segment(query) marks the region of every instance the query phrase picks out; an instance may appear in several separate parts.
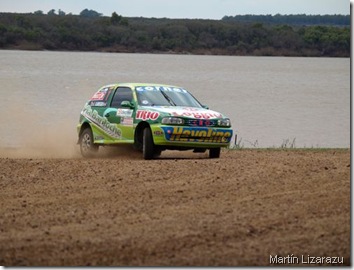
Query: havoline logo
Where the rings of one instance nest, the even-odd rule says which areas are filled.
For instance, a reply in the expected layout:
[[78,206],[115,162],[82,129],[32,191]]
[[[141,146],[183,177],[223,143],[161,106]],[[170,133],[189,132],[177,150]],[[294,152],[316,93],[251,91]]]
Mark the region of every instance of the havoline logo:
[[166,140],[170,141],[193,142],[217,143],[229,143],[231,139],[232,135],[232,130],[228,129],[223,129],[203,128],[181,127],[161,127],[164,131],[165,136]]

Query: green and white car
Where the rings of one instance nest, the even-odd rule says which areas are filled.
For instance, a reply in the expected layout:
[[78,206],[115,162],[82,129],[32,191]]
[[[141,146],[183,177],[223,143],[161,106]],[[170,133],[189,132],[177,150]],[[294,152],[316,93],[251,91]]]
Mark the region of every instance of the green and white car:
[[220,147],[228,147],[233,134],[230,119],[220,113],[210,110],[193,97],[188,91],[180,87],[167,85],[139,83],[120,83],[104,86],[99,89],[85,105],[81,113],[77,128],[81,153],[85,157],[93,157],[98,150],[100,146],[116,146],[122,144],[133,144],[135,148],[142,151],[144,159],[152,159],[159,156],[163,150],[194,150],[194,152],[204,152],[209,149],[209,158],[220,158]]

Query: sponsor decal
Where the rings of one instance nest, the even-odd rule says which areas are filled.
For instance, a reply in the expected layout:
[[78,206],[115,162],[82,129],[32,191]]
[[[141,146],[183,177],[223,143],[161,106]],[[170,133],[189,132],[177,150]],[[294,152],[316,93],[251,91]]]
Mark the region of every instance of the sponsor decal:
[[140,92],[147,91],[160,91],[173,92],[184,93],[188,93],[185,89],[181,88],[174,87],[156,86],[142,86],[140,87],[136,87],[136,91]]
[[121,125],[128,126],[133,126],[133,118],[131,117],[122,117],[120,123]]
[[100,107],[104,107],[108,104],[106,102],[98,101],[97,102],[91,101],[90,104],[92,106]]
[[99,91],[98,93],[97,91],[91,99],[92,100],[104,100],[104,98],[106,94],[105,92]]
[[108,98],[109,94],[113,89],[113,87],[106,87],[102,89],[101,89],[95,93],[91,99],[91,101],[106,101]]
[[158,130],[153,132],[154,136],[162,136],[163,135],[163,131],[160,131]]
[[172,116],[176,116],[193,118],[198,119],[209,119],[218,118],[222,118],[222,114],[215,112],[203,112],[185,111],[175,111],[171,113]]
[[118,109],[116,115],[122,117],[131,117],[133,113],[133,110],[129,109],[120,109],[122,108]]
[[117,139],[121,139],[121,131],[116,125],[109,122],[106,117],[104,117],[100,116],[96,110],[92,110],[91,106],[88,105],[83,108],[81,114],[92,123],[101,129],[110,136]]
[[136,113],[136,119],[147,120],[155,120],[159,117],[160,113],[155,111],[143,110],[138,110]]
[[223,129],[203,128],[181,127],[161,127],[164,131],[165,136],[166,140],[171,141],[193,142],[216,143],[229,143],[231,139],[232,135],[232,130],[228,129]]

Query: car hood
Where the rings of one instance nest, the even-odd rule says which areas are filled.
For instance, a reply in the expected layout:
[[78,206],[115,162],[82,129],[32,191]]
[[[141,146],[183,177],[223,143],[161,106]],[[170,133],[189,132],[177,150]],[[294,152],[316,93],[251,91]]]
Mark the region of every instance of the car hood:
[[165,116],[183,117],[197,119],[213,119],[224,118],[226,117],[222,114],[218,112],[204,108],[191,107],[171,106],[142,106],[138,109],[143,110],[154,111],[159,113],[160,115],[162,114]]

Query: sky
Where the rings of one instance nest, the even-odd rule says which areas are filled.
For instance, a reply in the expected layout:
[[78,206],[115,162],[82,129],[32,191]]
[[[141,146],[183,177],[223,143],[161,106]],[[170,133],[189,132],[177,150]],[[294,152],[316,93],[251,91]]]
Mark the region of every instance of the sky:
[[84,9],[91,9],[110,17],[113,11],[124,17],[186,18],[215,19],[220,19],[225,15],[229,16],[249,14],[269,14],[273,15],[278,14],[311,14],[315,15],[334,14],[350,15],[350,0],[0,0],[0,12],[5,12],[28,13],[40,10],[46,13],[53,8],[58,12],[59,9],[67,13],[78,14]]

